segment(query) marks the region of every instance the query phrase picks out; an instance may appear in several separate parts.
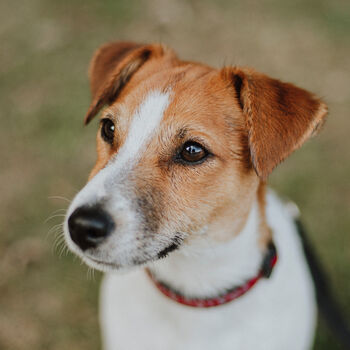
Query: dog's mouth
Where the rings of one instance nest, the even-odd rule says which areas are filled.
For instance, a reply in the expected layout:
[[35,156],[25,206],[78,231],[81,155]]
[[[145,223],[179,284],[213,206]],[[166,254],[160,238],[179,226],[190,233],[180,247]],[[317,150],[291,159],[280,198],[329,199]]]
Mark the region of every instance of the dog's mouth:
[[180,242],[177,240],[175,241],[167,247],[165,248],[157,254],[158,259],[160,259],[164,258],[170,253],[178,249],[180,246],[182,242],[182,241]]
[[166,247],[154,255],[146,258],[133,258],[130,265],[127,266],[112,262],[97,259],[94,257],[84,255],[84,259],[86,263],[92,262],[94,266],[93,267],[104,270],[109,269],[114,270],[118,270],[135,266],[143,266],[147,265],[147,264],[166,257],[172,252],[178,249],[181,245],[183,241],[177,234],[170,245]]

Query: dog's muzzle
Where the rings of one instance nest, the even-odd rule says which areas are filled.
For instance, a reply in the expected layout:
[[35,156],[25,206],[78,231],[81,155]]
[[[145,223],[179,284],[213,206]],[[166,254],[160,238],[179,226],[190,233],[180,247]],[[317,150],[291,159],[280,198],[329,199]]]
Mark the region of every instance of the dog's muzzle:
[[68,220],[68,225],[70,236],[74,243],[84,251],[90,248],[94,248],[104,241],[114,229],[115,225],[111,216],[99,205],[93,206],[82,206],[77,208],[70,216]]

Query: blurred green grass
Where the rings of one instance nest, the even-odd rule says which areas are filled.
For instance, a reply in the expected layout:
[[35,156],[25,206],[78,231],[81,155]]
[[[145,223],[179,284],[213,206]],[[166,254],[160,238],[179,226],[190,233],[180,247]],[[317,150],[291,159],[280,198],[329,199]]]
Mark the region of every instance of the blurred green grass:
[[[101,276],[97,273],[93,276],[78,260],[53,247],[63,218],[59,215],[45,222],[54,212],[67,207],[67,201],[54,196],[72,198],[84,183],[95,159],[95,125],[82,129],[82,119],[89,103],[87,66],[94,49],[108,40],[131,40],[143,42],[161,41],[175,48],[181,57],[204,61],[214,65],[235,64],[249,65],[278,78],[296,83],[324,97],[330,108],[330,116],[323,133],[291,157],[275,171],[270,182],[279,193],[296,201],[300,207],[315,247],[328,271],[338,298],[350,321],[350,219],[349,215],[350,201],[350,140],[349,136],[350,80],[350,3],[345,1],[266,0],[245,2],[222,0],[217,1],[151,0],[147,1],[39,0],[23,1],[15,0],[0,3],[0,105],[0,176],[1,190],[0,215],[0,349],[100,349],[97,315],[98,286]],[[321,321],[314,349],[338,349],[336,342]]]

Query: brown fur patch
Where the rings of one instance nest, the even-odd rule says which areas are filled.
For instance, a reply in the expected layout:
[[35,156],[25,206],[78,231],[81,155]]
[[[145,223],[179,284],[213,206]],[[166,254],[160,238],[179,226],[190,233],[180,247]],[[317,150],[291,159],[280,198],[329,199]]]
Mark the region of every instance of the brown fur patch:
[[225,79],[230,78],[235,89],[237,102],[241,108],[246,118],[246,129],[248,133],[248,140],[251,161],[259,177],[265,180],[272,170],[291,153],[302,145],[307,139],[318,131],[324,122],[327,111],[326,105],[312,94],[291,84],[282,82],[248,68],[225,68],[222,73]]
[[149,59],[163,56],[167,50],[168,53],[173,52],[160,45],[143,45],[126,42],[109,43],[101,47],[93,57],[90,67],[90,78],[92,97],[92,102],[85,117],[85,124],[89,123],[91,120],[105,104],[112,104],[135,72]]
[[272,238],[272,233],[266,219],[266,184],[262,181],[260,181],[260,182],[257,193],[257,198],[259,213],[259,219],[260,241],[260,245],[263,247],[267,247],[270,242],[271,242]]

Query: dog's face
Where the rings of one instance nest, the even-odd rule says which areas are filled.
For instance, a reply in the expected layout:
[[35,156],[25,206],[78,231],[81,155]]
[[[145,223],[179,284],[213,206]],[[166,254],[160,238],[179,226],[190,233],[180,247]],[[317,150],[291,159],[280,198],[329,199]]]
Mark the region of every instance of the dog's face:
[[71,249],[90,265],[101,270],[125,268],[143,264],[164,257],[173,250],[190,243],[194,239],[212,239],[221,240],[230,238],[242,228],[256,194],[259,183],[281,161],[317,129],[324,119],[325,106],[310,94],[289,84],[285,84],[249,70],[230,68],[218,70],[200,64],[179,61],[172,51],[157,45],[145,46],[126,43],[104,45],[93,58],[90,74],[93,100],[86,118],[88,122],[105,103],[109,105],[102,113],[97,139],[98,159],[87,184],[74,199],[68,211],[65,226],[66,239]]

